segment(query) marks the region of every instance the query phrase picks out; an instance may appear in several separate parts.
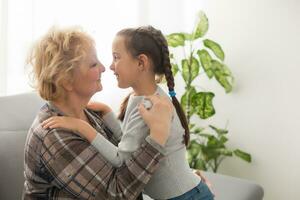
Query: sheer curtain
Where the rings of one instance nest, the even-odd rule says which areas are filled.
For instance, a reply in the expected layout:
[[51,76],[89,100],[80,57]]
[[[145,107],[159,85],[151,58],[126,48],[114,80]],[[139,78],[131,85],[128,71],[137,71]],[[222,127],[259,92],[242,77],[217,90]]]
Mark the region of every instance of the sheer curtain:
[[78,25],[91,34],[95,39],[99,58],[106,67],[106,71],[103,76],[103,80],[104,90],[96,96],[111,104],[118,103],[128,91],[118,89],[112,72],[110,72],[109,67],[111,60],[111,43],[116,32],[122,28],[150,24],[160,29],[165,33],[176,31],[183,31],[190,26],[196,12],[200,7],[196,0],[166,0],[162,1],[158,0],[113,0],[107,1],[89,0],[0,0],[0,66],[0,95],[7,95],[30,91],[31,89],[28,77],[29,69],[25,69],[25,61],[30,48],[34,41],[47,32],[50,27],[54,25],[61,26],[69,26]]

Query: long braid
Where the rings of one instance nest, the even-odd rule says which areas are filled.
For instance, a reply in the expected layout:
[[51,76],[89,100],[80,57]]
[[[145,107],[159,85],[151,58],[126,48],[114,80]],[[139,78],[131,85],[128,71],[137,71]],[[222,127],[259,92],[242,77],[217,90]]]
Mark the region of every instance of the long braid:
[[[170,61],[168,45],[166,40],[161,32],[151,26],[146,26],[148,27],[142,27],[137,29],[138,32],[141,32],[147,34],[148,36],[153,38],[153,39],[157,44],[161,51],[161,60],[159,64],[155,66],[155,70],[154,68],[155,73],[160,74],[164,74],[167,81],[167,85],[169,90],[169,92],[174,93],[174,85],[175,87],[174,78],[172,72],[172,67]],[[180,120],[183,127],[185,129],[184,142],[186,146],[188,145],[190,137],[188,124],[187,119],[183,110],[180,104],[175,95],[171,95],[172,99],[172,102],[175,108]]]
[[123,121],[125,117],[126,110],[128,103],[131,93],[127,95],[122,102],[120,107],[120,111],[118,115],[118,119],[121,121]]

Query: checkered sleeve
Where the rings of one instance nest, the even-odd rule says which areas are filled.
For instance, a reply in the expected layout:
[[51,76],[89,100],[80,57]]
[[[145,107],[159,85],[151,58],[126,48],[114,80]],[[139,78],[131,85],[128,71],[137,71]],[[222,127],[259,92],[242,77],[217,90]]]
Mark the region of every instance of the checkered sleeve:
[[52,182],[53,185],[76,198],[83,199],[136,199],[143,189],[153,173],[158,166],[159,162],[162,158],[162,154],[155,148],[150,143],[144,142],[139,150],[119,168],[115,168],[101,156],[94,147],[85,140],[78,136],[62,129],[52,129],[45,137],[43,142],[41,159],[46,168],[54,178]]

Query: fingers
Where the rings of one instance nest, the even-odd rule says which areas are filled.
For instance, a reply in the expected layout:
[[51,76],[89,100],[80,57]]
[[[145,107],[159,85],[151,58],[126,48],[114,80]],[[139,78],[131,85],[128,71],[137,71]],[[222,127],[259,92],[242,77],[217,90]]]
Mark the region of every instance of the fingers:
[[53,129],[51,128],[55,128],[59,127],[60,117],[54,116],[55,117],[51,117],[42,122],[42,127],[45,129],[49,128]]
[[139,112],[141,115],[141,116],[145,116],[145,115],[147,111],[147,110],[144,105],[145,104],[140,104],[138,108]]
[[150,100],[153,104],[158,102],[161,97],[162,96],[156,95],[149,95],[151,96],[146,96],[145,98]]
[[97,102],[90,102],[87,104],[87,108],[91,109],[92,110],[96,110],[100,107],[99,106]]

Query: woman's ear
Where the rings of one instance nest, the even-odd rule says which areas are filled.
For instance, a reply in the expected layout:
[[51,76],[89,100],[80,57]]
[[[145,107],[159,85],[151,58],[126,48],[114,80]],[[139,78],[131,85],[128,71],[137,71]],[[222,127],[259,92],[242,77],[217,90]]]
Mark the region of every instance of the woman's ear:
[[73,90],[73,86],[71,81],[67,79],[66,79],[62,81],[62,87],[66,90],[64,91],[69,91],[69,92]]
[[144,54],[140,54],[138,57],[138,65],[141,71],[144,71],[149,69],[150,65],[150,61],[148,56]]

